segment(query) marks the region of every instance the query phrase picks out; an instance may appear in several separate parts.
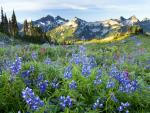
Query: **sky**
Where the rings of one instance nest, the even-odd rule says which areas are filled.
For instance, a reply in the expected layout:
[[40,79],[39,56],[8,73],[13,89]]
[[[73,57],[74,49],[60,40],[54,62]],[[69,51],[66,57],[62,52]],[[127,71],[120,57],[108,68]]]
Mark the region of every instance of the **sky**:
[[133,15],[137,16],[140,20],[146,17],[150,18],[150,0],[0,0],[0,5],[1,5],[8,16],[10,19],[13,9],[14,9],[16,13],[17,19],[19,22],[23,22],[25,19],[32,20],[36,20],[44,16],[50,15],[55,16],[60,16],[67,19],[71,19],[75,17],[77,17],[83,19],[87,21],[99,21],[108,19],[113,18],[118,18],[121,16],[128,18]]

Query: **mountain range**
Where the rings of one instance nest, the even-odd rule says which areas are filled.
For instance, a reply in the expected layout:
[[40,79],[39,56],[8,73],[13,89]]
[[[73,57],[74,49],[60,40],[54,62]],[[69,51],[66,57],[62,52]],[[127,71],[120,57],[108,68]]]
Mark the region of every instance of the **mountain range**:
[[53,29],[54,28],[55,28],[69,21],[59,16],[55,17],[48,15],[46,17],[42,17],[41,19],[34,21],[33,22],[34,25],[38,27],[42,28],[43,31],[46,32]]
[[[37,20],[33,21],[33,25],[41,28],[43,32],[46,32],[47,36],[51,36],[54,39],[56,39],[60,41],[72,38],[87,39],[96,38],[100,38],[119,31],[125,32],[129,26],[136,25],[138,25],[142,27],[145,33],[146,32],[150,32],[150,19],[146,18],[141,21],[135,16],[131,16],[131,17],[127,19],[121,16],[119,19],[112,19],[101,21],[92,22],[88,22],[79,18],[76,17],[70,20],[63,18],[59,16],[55,17],[48,15],[45,17],[43,17]],[[19,23],[18,25],[21,32],[21,30],[23,25]]]

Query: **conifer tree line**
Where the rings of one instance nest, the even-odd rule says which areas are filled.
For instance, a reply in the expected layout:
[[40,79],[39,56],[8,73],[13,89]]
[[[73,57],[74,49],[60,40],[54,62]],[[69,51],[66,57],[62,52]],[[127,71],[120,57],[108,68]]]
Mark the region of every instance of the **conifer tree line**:
[[14,9],[11,17],[12,18],[8,20],[6,13],[4,13],[3,9],[1,6],[1,11],[0,26],[0,32],[1,32],[14,37],[15,38],[21,37],[18,39],[26,40],[24,41],[37,42],[43,42],[45,38],[46,35],[42,31],[39,27],[34,26],[32,21],[29,21],[29,22],[26,20],[24,21],[23,28],[21,31],[21,33],[19,33],[19,29],[15,13]]
[[44,33],[43,33],[41,28],[34,26],[32,20],[28,22],[29,21],[25,20],[23,26],[23,36],[24,38],[22,39],[32,42],[43,42],[45,38],[45,37]]
[[1,15],[0,28],[0,32],[2,32],[13,36],[17,36],[18,34],[18,28],[16,16],[14,11],[13,9],[13,13],[11,19],[8,20],[6,13],[4,13],[2,6],[1,8]]

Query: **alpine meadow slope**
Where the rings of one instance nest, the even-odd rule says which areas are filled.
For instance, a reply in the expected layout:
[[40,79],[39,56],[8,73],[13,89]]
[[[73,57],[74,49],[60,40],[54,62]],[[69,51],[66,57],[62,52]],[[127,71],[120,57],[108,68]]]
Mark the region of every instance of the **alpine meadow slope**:
[[[76,17],[68,20],[60,16],[54,16],[49,15],[32,21],[25,18],[23,23],[18,22],[17,17],[26,16],[24,11],[27,11],[29,16],[34,16],[33,12],[39,15],[42,14],[46,14],[54,11],[57,15],[58,11],[68,14],[70,12],[75,15],[75,11],[82,13],[88,11],[92,8],[92,11],[100,9],[96,6],[92,4],[99,1],[95,1],[88,5],[89,0],[86,0],[86,7],[79,6],[75,4],[64,4],[62,0],[58,9],[57,5],[58,1],[52,3],[49,10],[49,5],[50,1],[46,0],[42,0],[42,2],[28,0],[19,2],[19,0],[12,0],[9,8],[20,3],[19,7],[15,7],[17,11],[13,10],[11,18],[9,19],[1,7],[0,34],[0,113],[150,113],[150,31],[150,21],[147,17],[141,21],[134,15],[128,18],[122,16],[118,19],[109,19],[101,21],[90,22]],[[117,5],[117,9],[124,10],[124,7]],[[25,8],[28,3],[32,6],[28,9]],[[112,7],[115,8],[111,3],[108,8]],[[6,6],[11,1],[7,0]],[[100,10],[104,13],[107,10]],[[19,9],[22,14],[18,13]],[[80,1],[82,5],[84,3]]]

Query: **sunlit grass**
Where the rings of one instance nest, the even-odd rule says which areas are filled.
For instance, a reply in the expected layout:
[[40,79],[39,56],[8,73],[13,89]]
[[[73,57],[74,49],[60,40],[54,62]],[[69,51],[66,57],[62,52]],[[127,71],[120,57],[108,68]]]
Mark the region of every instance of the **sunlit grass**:
[[86,41],[77,41],[76,44],[81,44],[86,43],[84,44],[97,43],[106,43],[110,42],[119,41],[129,37],[129,34],[125,34],[125,35],[117,37],[115,36],[110,36],[105,38],[99,39],[94,39]]

